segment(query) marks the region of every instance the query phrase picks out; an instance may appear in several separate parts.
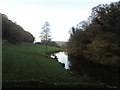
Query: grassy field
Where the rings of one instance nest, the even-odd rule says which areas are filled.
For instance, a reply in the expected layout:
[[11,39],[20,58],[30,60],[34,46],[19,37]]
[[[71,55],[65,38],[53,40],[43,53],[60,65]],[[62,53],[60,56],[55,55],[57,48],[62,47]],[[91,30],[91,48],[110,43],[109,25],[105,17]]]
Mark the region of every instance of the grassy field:
[[[74,77],[70,76],[72,75],[64,69],[59,63],[52,59],[48,57],[46,57],[45,50],[45,46],[43,45],[25,44],[20,44],[14,45],[10,43],[4,43],[3,46],[3,59],[2,63],[3,67],[3,82],[9,82],[14,81],[12,82],[23,81],[38,81],[50,84],[53,83],[64,83],[73,82],[75,80]],[[48,50],[49,52],[61,50],[58,48],[52,47],[48,47]],[[72,78],[72,81],[71,79]]]
[[[2,49],[2,56],[3,60],[2,61],[2,65],[3,87],[46,87],[50,85],[57,86],[61,86],[61,85],[66,87],[67,86],[71,87],[72,86],[76,85],[81,86],[88,86],[88,83],[86,83],[86,81],[73,75],[68,71],[62,67],[60,63],[59,63],[53,59],[49,58],[51,57],[46,57],[45,51],[45,47],[44,45],[26,44],[19,44],[15,45],[7,42],[3,44]],[[51,47],[49,45],[48,49],[48,52],[51,52],[61,50],[60,48]],[[91,86],[96,85],[94,84],[89,84]],[[96,86],[100,86],[102,85],[98,85]]]

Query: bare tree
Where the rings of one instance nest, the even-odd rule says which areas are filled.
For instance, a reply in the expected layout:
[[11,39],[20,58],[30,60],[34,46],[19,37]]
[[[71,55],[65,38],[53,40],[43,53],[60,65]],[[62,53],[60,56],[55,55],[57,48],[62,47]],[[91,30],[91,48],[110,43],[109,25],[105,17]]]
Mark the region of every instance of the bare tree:
[[47,47],[48,39],[50,42],[51,38],[50,26],[49,22],[46,21],[43,26],[42,28],[43,30],[41,33],[41,37],[40,35],[41,39],[41,43],[42,42],[46,44],[46,53],[47,51]]

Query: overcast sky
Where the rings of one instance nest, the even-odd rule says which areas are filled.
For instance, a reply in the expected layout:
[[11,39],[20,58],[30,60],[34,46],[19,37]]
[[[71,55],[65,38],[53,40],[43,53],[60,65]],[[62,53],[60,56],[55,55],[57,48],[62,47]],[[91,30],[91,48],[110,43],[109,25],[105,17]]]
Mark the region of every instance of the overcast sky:
[[120,0],[0,0],[0,11],[2,14],[6,14],[10,20],[14,21],[12,22],[17,22],[17,24],[21,26],[27,31],[28,31],[33,34],[33,35],[36,39],[36,41],[40,41],[40,37],[39,39],[40,34],[42,31],[42,27],[46,20],[47,21],[49,22],[51,26],[50,28],[52,35],[52,40],[55,41],[67,41],[69,38],[69,34],[68,32],[72,26],[75,26],[80,22],[87,19],[91,14],[91,9],[99,4],[110,4],[111,2],[115,2]]

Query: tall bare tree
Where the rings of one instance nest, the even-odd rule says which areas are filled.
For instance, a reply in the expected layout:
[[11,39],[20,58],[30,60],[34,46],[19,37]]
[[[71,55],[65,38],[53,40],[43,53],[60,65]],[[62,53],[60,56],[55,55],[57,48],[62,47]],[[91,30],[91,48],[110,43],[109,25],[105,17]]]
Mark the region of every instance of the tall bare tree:
[[43,31],[41,33],[41,37],[40,35],[41,39],[41,43],[42,42],[46,44],[46,53],[47,51],[47,45],[49,40],[50,42],[51,38],[50,26],[49,22],[46,21],[42,27]]

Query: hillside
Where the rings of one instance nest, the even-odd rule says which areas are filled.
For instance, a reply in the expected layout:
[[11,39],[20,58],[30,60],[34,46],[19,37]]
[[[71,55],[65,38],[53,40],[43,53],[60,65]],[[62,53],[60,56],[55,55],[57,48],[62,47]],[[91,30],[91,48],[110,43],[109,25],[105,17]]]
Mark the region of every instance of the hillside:
[[[50,56],[48,57],[46,57],[45,47],[44,45],[26,44],[18,44],[16,45],[6,42],[3,45],[3,68],[2,66],[3,72],[2,74],[3,78],[3,88],[12,87],[42,87],[42,85],[45,87],[50,87],[48,86],[44,86],[51,84],[51,85],[58,84],[72,83],[79,82],[78,78],[77,78],[73,76],[66,70],[62,67],[60,63],[59,63],[55,60],[50,58]],[[52,51],[62,50],[59,48],[48,46],[48,52],[54,52]],[[36,86],[39,84],[40,84],[40,86]],[[31,86],[32,85],[34,86]]]
[[[2,87],[7,89],[8,88],[43,88],[49,87],[47,88],[54,87],[61,88],[65,87],[70,88],[70,87],[74,88],[91,87],[109,87],[99,82],[95,83],[94,82],[90,82],[82,77],[78,77],[62,67],[62,65],[54,59],[50,58],[50,56],[48,55],[46,56],[45,48],[47,48],[43,45],[28,44],[16,44],[16,45],[11,43],[5,42],[3,45],[2,50],[3,48],[2,72],[3,85]],[[48,52],[51,52],[61,50],[60,48],[59,48],[48,46]]]
[[[116,3],[112,3],[109,5],[105,4],[101,5],[99,5],[93,8],[91,14],[91,20],[85,21],[81,21],[83,22],[79,23],[79,26],[82,26],[82,28],[72,27],[70,37],[67,46],[67,51],[69,55],[79,57],[82,59],[80,60],[84,59],[98,63],[108,65],[113,65],[117,67],[120,66],[120,54],[119,56],[120,50],[120,15],[120,2],[114,2]],[[92,23],[87,23],[90,22]]]
[[28,42],[32,43],[34,40],[34,36],[30,33],[26,31],[19,25],[18,25],[10,20],[8,18],[6,15],[2,14],[2,38],[3,40],[7,40],[13,43],[22,42]]

